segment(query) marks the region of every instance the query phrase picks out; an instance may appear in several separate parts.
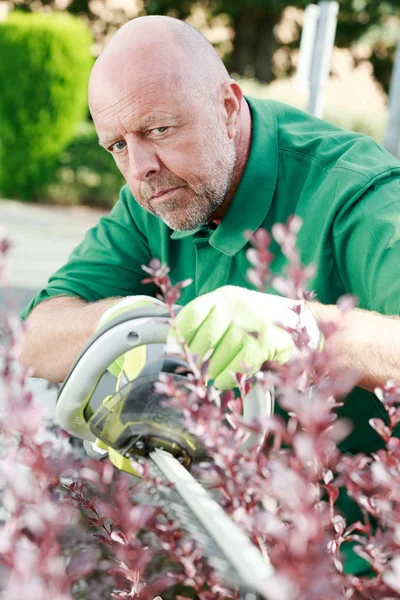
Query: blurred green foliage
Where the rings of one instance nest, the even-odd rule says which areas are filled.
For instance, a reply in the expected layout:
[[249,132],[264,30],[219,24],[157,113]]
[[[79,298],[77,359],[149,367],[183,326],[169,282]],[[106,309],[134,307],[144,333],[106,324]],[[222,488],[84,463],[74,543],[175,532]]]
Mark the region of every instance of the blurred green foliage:
[[83,21],[65,13],[39,14],[26,14],[14,12],[0,26],[0,189],[3,196],[34,201],[38,199],[52,175],[57,157],[75,135],[77,126],[87,115],[87,82],[93,60],[90,54],[91,36]]
[[393,17],[382,26],[376,25],[371,25],[360,39],[363,44],[370,48],[371,55],[369,59],[373,67],[374,76],[382,85],[386,93],[389,90],[398,39],[400,34],[400,4],[399,6],[397,19]]
[[[233,50],[226,62],[229,70],[245,77],[253,77],[261,82],[267,83],[277,78],[292,74],[294,67],[292,59],[293,49],[298,48],[301,28],[298,22],[291,41],[282,41],[277,34],[277,26],[281,21],[284,10],[290,6],[302,9],[318,0],[201,0],[195,4],[203,5],[211,17],[221,14],[227,14],[235,34],[233,41]],[[377,79],[386,89],[393,65],[393,40],[387,36],[388,28],[396,29],[396,38],[400,27],[400,7],[399,0],[339,0],[339,12],[335,44],[340,47],[351,48],[360,40],[365,39],[370,31],[375,31],[375,42],[371,42],[371,59],[374,69],[374,74]],[[170,14],[184,20],[189,15],[195,2],[188,0],[144,0],[146,14]],[[279,48],[281,56],[286,55],[282,70],[282,59],[279,65],[274,65],[273,55]]]
[[59,156],[53,174],[53,178],[42,196],[42,200],[62,204],[82,204],[95,207],[111,208],[118,198],[119,190],[124,184],[124,180],[114,161],[113,157],[98,144],[98,138],[93,123],[81,123],[77,136]]
[[[229,15],[229,19],[235,34],[233,41],[233,49],[231,55],[226,57],[226,65],[229,70],[245,77],[255,77],[258,81],[267,83],[273,80],[276,75],[273,64],[273,54],[281,44],[275,35],[274,28],[280,22],[284,9],[289,6],[304,8],[309,2],[309,0],[259,0],[207,0],[199,3],[206,8],[211,18],[221,14]],[[145,9],[147,14],[167,14],[183,19],[189,16],[194,3],[187,0],[144,0]]]
[[[123,180],[111,156],[99,146],[93,124],[84,122],[87,114],[87,80],[92,60],[89,53],[91,38],[82,20],[55,12],[46,15],[28,11],[37,10],[29,0],[16,0],[16,9],[5,23],[0,23],[0,189],[3,196],[68,204],[82,204],[100,207],[111,207],[117,199]],[[258,83],[290,72],[292,49],[298,45],[299,25],[291,43],[282,44],[275,34],[274,25],[280,21],[283,11],[290,3],[282,0],[207,0],[206,12],[211,26],[215,15],[226,12],[235,31],[232,55],[226,57],[227,65],[243,76],[240,81],[246,94],[258,97],[273,98],[291,103],[293,98],[277,97],[270,86]],[[396,9],[397,0],[387,0],[384,4],[372,0],[341,0],[336,43],[349,48],[357,39],[365,42],[371,49],[375,73],[387,89],[390,78],[397,30]],[[387,115],[339,109],[328,104],[323,117],[345,129],[364,133],[382,142]],[[193,8],[194,0],[145,0],[146,14],[166,14],[187,19]],[[91,12],[89,0],[71,0],[67,10],[85,15],[91,24],[95,14]],[[277,73],[271,57],[276,48],[286,49],[289,58],[282,72]],[[45,5],[47,10],[55,8],[56,0],[37,0],[34,6]],[[290,5],[304,7],[310,0],[291,0]],[[79,132],[75,124],[80,121]]]
[[[284,77],[291,74],[294,68],[293,57],[293,49],[298,47],[301,30],[300,23],[296,25],[290,39],[280,39],[277,26],[280,22],[285,9],[290,6],[302,9],[315,0],[143,0],[143,6],[137,5],[136,17],[143,14],[164,14],[183,19],[189,18],[194,9],[203,8],[207,17],[208,25],[212,28],[214,18],[222,14],[227,16],[230,26],[234,31],[232,50],[225,58],[228,69],[245,77],[253,77],[266,84],[275,78]],[[338,0],[340,6],[336,39],[336,45],[340,47],[351,48],[360,40],[365,39],[371,30],[379,40],[370,44],[372,62],[376,79],[387,89],[393,63],[393,40],[387,36],[388,28],[397,29],[396,39],[400,25],[400,9],[399,0]],[[93,32],[98,48],[102,47],[107,36],[135,15],[130,1],[116,3],[115,0],[103,0],[96,2],[89,0],[65,0],[65,7],[69,12],[84,16]],[[45,9],[54,10],[59,0],[8,0],[9,4],[19,10],[32,11]],[[273,60],[274,55],[279,49],[279,60]],[[360,59],[355,55],[355,63]]]
[[[339,0],[339,10],[337,30],[335,45],[340,47],[351,48],[356,42],[360,42],[370,49],[370,54],[366,57],[372,64],[374,77],[388,93],[393,68],[396,46],[400,30],[400,5],[399,0]],[[355,64],[360,61],[355,53]]]

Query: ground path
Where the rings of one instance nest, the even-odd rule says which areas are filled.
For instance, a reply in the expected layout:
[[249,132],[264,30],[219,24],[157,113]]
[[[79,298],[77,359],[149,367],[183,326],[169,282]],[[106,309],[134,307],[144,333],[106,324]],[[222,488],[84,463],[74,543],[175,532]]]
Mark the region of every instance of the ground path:
[[[103,212],[82,207],[60,207],[23,203],[0,199],[0,225],[4,227],[12,243],[12,247],[7,255],[8,271],[6,288],[0,287],[0,309],[7,307],[19,314],[39,289],[46,284],[48,277],[66,261],[71,251],[83,238],[86,231],[96,223]],[[31,379],[28,386],[49,406],[49,410],[53,412],[56,393],[54,389],[47,390],[47,381]]]

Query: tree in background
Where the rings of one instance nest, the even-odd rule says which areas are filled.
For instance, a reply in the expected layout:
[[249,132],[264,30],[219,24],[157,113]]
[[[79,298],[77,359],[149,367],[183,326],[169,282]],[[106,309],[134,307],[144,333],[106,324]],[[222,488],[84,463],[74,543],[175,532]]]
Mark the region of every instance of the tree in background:
[[[306,7],[310,0],[210,0],[201,0],[197,3],[192,0],[120,0],[119,3],[93,0],[11,0],[10,4],[20,9],[33,10],[54,9],[64,7],[70,12],[84,16],[88,21],[97,44],[95,55],[99,52],[106,38],[129,19],[144,14],[166,14],[182,19],[189,17],[195,5],[202,5],[211,18],[222,13],[228,15],[234,32],[233,49],[231,55],[225,57],[228,68],[239,75],[253,77],[267,84],[276,77],[288,75],[294,67],[291,59],[292,49],[298,46],[302,23],[297,23],[291,41],[281,40],[277,31],[284,11],[289,5],[302,9]],[[393,30],[400,31],[399,0],[339,0],[340,7],[336,43],[339,47],[352,48],[359,39],[371,45],[371,55],[361,57],[354,51],[354,61],[369,59],[373,64],[375,76],[387,91],[392,69],[395,44]],[[281,55],[285,55],[286,59],[280,67],[274,66],[274,55],[278,48],[282,50]],[[392,33],[387,36],[388,28]]]
[[[274,72],[274,66],[273,55],[282,44],[276,30],[282,18],[283,13],[288,4],[285,0],[231,0],[216,0],[214,11],[218,9],[229,14],[231,18],[235,36],[233,44],[233,51],[228,64],[230,70],[242,76],[253,77],[263,83],[269,83],[279,74]],[[307,0],[297,0],[289,4],[302,8],[308,4]],[[295,37],[295,42],[299,36],[298,31]]]
[[[375,77],[387,92],[388,92],[393,67],[396,43],[400,35],[400,9],[399,0],[351,0],[338,0],[340,5],[338,25],[336,39],[336,45],[351,49],[356,64],[362,60],[368,60],[372,63]],[[360,56],[357,49],[353,47],[355,42],[362,42],[369,51]]]
[[[276,76],[289,74],[293,67],[290,57],[294,48],[298,47],[301,30],[301,22],[294,22],[295,29],[291,42],[284,42],[279,38],[278,27],[285,9],[290,5],[303,10],[311,0],[293,0],[289,2],[282,0],[210,0],[213,13],[220,11],[230,15],[235,35],[233,50],[229,64],[230,70],[243,76],[251,76],[267,84]],[[400,34],[400,16],[398,0],[388,0],[384,2],[377,0],[339,0],[339,12],[336,39],[337,46],[351,49],[360,40],[371,46],[371,55],[363,57],[371,60],[374,68],[374,75],[387,91],[393,64],[396,33]],[[285,63],[284,72],[274,69],[273,56],[277,49],[286,50],[287,59]],[[361,58],[354,52],[355,63]]]
[[365,60],[369,60],[373,66],[374,74],[375,78],[380,82],[386,92],[388,92],[392,73],[397,42],[400,37],[400,14],[399,5],[393,1],[379,5],[378,3],[374,3],[375,11],[368,11],[368,14],[360,13],[359,18],[364,19],[369,19],[366,27],[359,24],[354,24],[348,23],[345,29],[339,31],[339,42],[345,46],[352,35],[358,35],[359,30],[361,34],[358,39],[368,51],[360,56],[357,48],[353,48],[353,56],[356,63]]
[[92,49],[94,56],[98,56],[106,41],[115,31],[129,20],[145,13],[142,0],[27,0],[9,0],[8,3],[11,8],[26,12],[48,12],[64,10],[85,20],[93,36],[94,41],[94,45]]

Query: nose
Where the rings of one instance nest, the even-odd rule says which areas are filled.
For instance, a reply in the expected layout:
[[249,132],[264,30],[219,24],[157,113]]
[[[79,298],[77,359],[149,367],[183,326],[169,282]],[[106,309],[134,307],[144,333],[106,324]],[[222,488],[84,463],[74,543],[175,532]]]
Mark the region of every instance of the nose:
[[143,181],[147,180],[153,176],[160,173],[161,169],[161,164],[156,152],[151,143],[146,141],[131,140],[127,142],[128,146],[129,164],[129,168],[130,176],[139,181]]

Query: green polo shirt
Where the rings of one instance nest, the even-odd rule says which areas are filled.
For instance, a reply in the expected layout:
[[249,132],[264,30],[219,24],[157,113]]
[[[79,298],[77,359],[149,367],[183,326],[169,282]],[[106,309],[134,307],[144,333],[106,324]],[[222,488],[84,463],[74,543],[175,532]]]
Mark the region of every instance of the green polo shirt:
[[[270,231],[273,223],[284,223],[290,215],[297,214],[304,220],[297,244],[304,264],[316,264],[316,273],[309,285],[322,303],[331,304],[344,294],[355,294],[359,299],[359,307],[393,315],[399,314],[400,291],[400,163],[369,137],[345,131],[281,103],[247,98],[252,114],[252,141],[250,155],[238,189],[220,225],[214,230],[207,226],[188,232],[174,232],[156,217],[145,211],[137,204],[127,186],[122,189],[119,201],[108,216],[101,218],[97,226],[90,230],[83,241],[72,253],[68,262],[51,277],[46,288],[40,292],[25,311],[23,317],[39,302],[56,295],[77,295],[91,302],[107,297],[155,293],[155,288],[140,283],[145,275],[141,269],[153,256],[170,265],[172,282],[193,278],[192,285],[184,289],[181,302],[185,304],[194,298],[228,284],[252,288],[245,275],[249,265],[246,256],[247,244],[243,232],[263,227]],[[380,441],[368,424],[369,418],[384,415],[379,402],[373,394],[357,388],[347,400],[342,412],[354,421],[354,431],[341,446],[348,451],[372,451]],[[273,270],[281,271],[286,261],[275,242],[271,248],[275,255]]]

